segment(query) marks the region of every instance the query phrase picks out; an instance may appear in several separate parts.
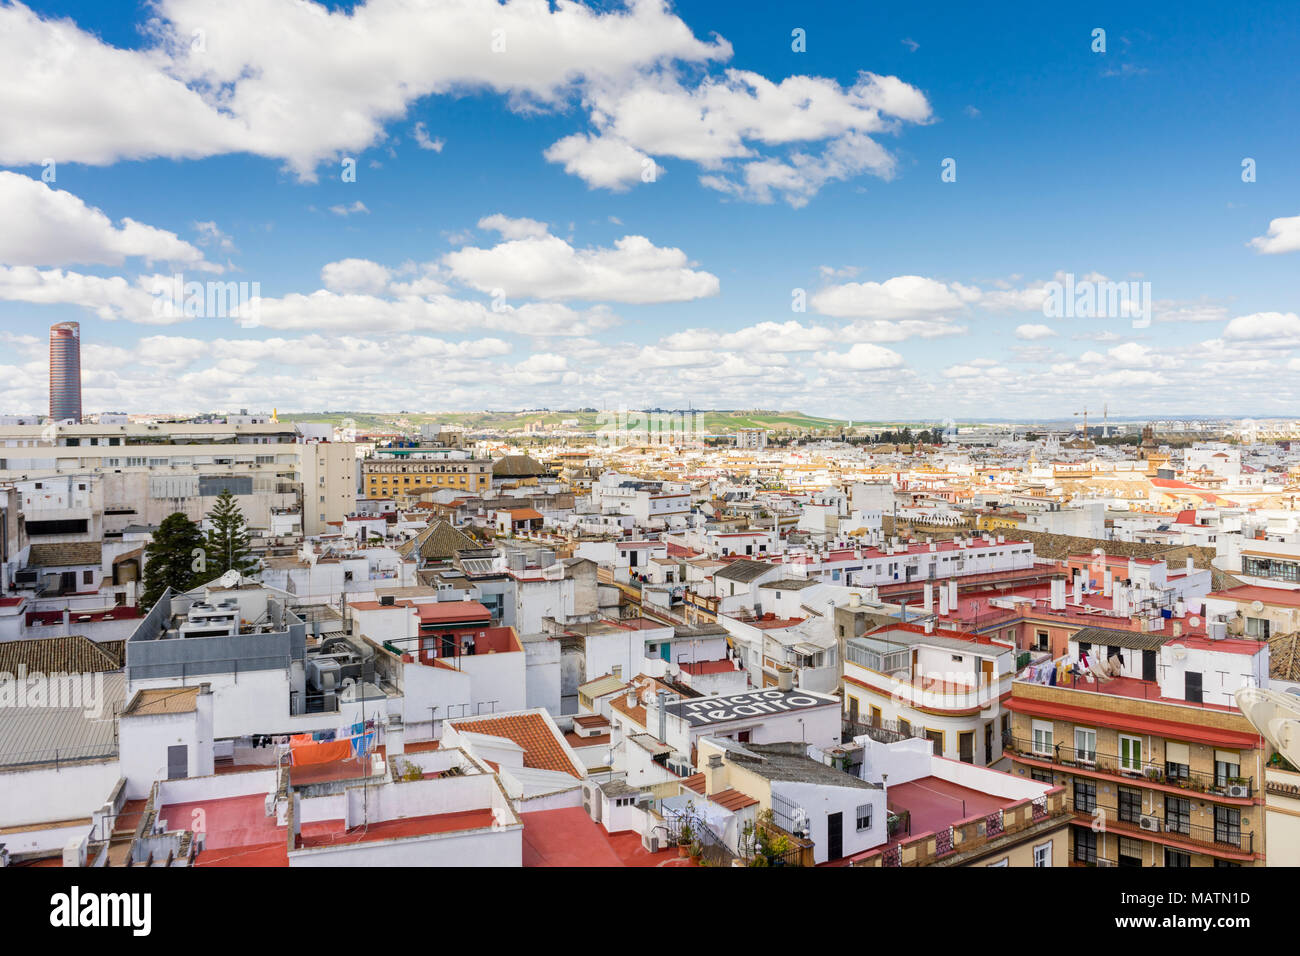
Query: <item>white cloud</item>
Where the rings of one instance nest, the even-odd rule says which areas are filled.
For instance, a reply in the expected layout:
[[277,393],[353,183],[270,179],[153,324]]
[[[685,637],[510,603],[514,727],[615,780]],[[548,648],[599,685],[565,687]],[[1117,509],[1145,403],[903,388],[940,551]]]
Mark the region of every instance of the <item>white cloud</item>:
[[[0,157],[5,164],[39,163],[46,157],[95,164],[150,157],[194,158],[242,150],[283,160],[297,175],[311,180],[320,162],[368,147],[382,138],[384,122],[401,117],[411,102],[426,95],[487,88],[516,101],[558,105],[575,81],[614,83],[667,62],[701,63],[731,55],[725,39],[704,44],[659,0],[634,0],[627,8],[600,12],[578,3],[472,0],[423,5],[396,0],[371,0],[346,10],[328,10],[320,4],[287,0],[158,0],[148,31],[154,45],[140,51],[115,49],[68,20],[44,19],[21,5],[0,7]],[[504,41],[503,52],[493,52],[494,40]]]
[[170,317],[155,313],[154,306],[157,299],[152,293],[157,278],[170,281],[170,277],[139,277],[134,285],[122,276],[101,277],[56,269],[42,270],[26,266],[0,267],[0,301],[13,301],[44,305],[72,305],[87,309],[103,320],[124,320],[147,324],[169,324],[186,320],[180,314]]
[[499,213],[479,219],[477,225],[479,229],[495,231],[508,240],[538,238],[548,235],[549,228],[547,224],[539,221],[527,218],[511,218]]
[[544,235],[507,241],[491,248],[468,247],[444,255],[443,262],[455,278],[480,291],[504,290],[505,296],[544,299],[606,300],[627,303],[643,303],[684,301],[716,295],[720,289],[717,276],[693,269],[681,249],[656,247],[644,236],[625,236],[615,242],[614,248],[576,249],[558,236]]
[[413,135],[418,147],[424,150],[432,151],[440,153],[445,145],[445,141],[440,138],[430,138],[426,127],[423,122],[417,122],[413,129]]
[[357,200],[350,204],[342,204],[330,206],[329,211],[334,214],[342,217],[346,217],[353,214],[368,214],[369,210],[362,201]]
[[1036,340],[1055,336],[1057,333],[1049,326],[1042,324],[1022,324],[1017,327],[1015,333],[1017,338],[1028,340]]
[[1267,234],[1250,240],[1248,244],[1261,254],[1276,254],[1300,251],[1300,216],[1277,218],[1270,221]]
[[595,137],[581,133],[568,136],[554,143],[543,154],[549,162],[563,164],[565,172],[580,178],[591,188],[605,188],[617,192],[626,191],[631,185],[662,175],[665,171],[643,152],[612,136]]
[[904,365],[902,356],[889,349],[869,343],[859,343],[854,345],[846,352],[841,353],[829,352],[816,353],[815,360],[818,364],[827,368],[857,370],[876,370],[896,368]]
[[128,257],[138,257],[151,264],[158,261],[211,271],[220,271],[219,267],[207,263],[201,250],[171,233],[124,217],[117,226],[98,208],[87,206],[83,200],[71,193],[16,173],[0,171],[0,207],[3,211],[4,224],[0,229],[0,263],[12,265],[57,266],[76,264],[121,265]]
[[936,280],[914,275],[905,275],[878,282],[847,283],[826,288],[813,295],[811,305],[820,313],[833,316],[890,319],[902,319],[935,316],[962,308],[964,300],[959,290]]
[[372,261],[356,258],[349,258],[326,264],[321,271],[321,278],[324,285],[328,290],[338,293],[361,293],[378,294],[386,289],[392,276],[392,270]]
[[1223,334],[1225,339],[1248,340],[1275,339],[1300,339],[1300,316],[1295,313],[1265,312],[1236,317],[1231,320],[1225,328]]

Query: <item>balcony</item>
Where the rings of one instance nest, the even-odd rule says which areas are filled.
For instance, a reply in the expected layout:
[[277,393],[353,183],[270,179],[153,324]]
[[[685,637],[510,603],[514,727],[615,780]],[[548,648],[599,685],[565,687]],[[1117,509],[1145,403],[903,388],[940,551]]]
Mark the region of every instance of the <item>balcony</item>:
[[1004,748],[1013,759],[1056,765],[1091,775],[1103,775],[1129,780],[1142,786],[1173,792],[1184,790],[1219,798],[1251,800],[1255,793],[1252,777],[1226,776],[1210,772],[1181,769],[1171,772],[1174,765],[1143,763],[1141,769],[1126,769],[1118,756],[1095,751],[1083,751],[1063,745],[1053,745],[1051,753],[1036,752],[1030,739],[1004,735]]
[[1105,831],[1176,847],[1181,847],[1234,857],[1253,856],[1254,831],[1243,832],[1239,825],[1219,824],[1212,826],[1193,824],[1183,819],[1156,813],[1146,814],[1090,801],[1085,805],[1077,805],[1073,794],[1069,794],[1066,800],[1078,819],[1092,825],[1096,808],[1105,812]]
[[[852,660],[846,660],[845,679],[912,707],[930,710],[953,711],[969,711],[986,709],[997,704],[1009,686],[1013,675],[1007,673],[995,680],[969,684],[959,684],[923,675],[910,681],[892,678],[855,666]],[[978,680],[978,675],[972,675],[972,680]]]

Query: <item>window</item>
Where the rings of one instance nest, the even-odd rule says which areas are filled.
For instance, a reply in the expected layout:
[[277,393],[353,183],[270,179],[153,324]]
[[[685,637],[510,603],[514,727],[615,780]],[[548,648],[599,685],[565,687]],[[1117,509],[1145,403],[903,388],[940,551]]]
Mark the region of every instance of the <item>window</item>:
[[1091,764],[1096,763],[1096,731],[1092,729],[1075,728],[1075,756],[1078,761]]
[[1004,857],[1000,860],[987,864],[987,866],[992,867],[1009,867],[1009,858]]
[[1034,847],[1033,851],[1034,867],[1050,867],[1052,864],[1052,843],[1048,842]]
[[1216,843],[1225,843],[1235,846],[1241,846],[1240,815],[1240,809],[1228,807],[1215,807],[1215,831],[1214,838]]
[[856,812],[856,825],[859,832],[870,829],[872,824],[872,806],[869,804],[858,806]]
[[[1097,833],[1088,828],[1076,826],[1071,828],[1073,834],[1074,852],[1073,858],[1075,862],[1096,864],[1097,860]],[[1037,847],[1035,853],[1036,858],[1035,865],[1050,865],[1037,863]]]
[[1051,756],[1053,752],[1053,724],[1049,722],[1034,720],[1032,724],[1032,749],[1034,753]]
[[1053,776],[1051,771],[1038,768],[1031,768],[1030,774],[1032,779],[1037,782],[1053,785],[1054,781]]
[[1240,755],[1234,752],[1215,750],[1215,786],[1224,787],[1234,780],[1240,779]]
[[1190,768],[1190,746],[1185,743],[1167,741],[1165,745],[1165,772],[1168,778],[1176,780],[1181,779],[1185,780],[1189,778]]
[[1167,831],[1185,834],[1190,834],[1190,817],[1191,803],[1190,799],[1167,796],[1165,800],[1165,826]]
[[83,574],[83,581],[85,584],[89,584],[93,583],[94,579],[94,570],[85,570]]
[[1141,867],[1143,856],[1142,841],[1126,837],[1119,838],[1118,866],[1133,867]]
[[1119,735],[1120,762],[1120,770],[1135,772],[1140,772],[1142,768],[1142,742],[1140,738],[1123,735]]
[[1245,633],[1247,636],[1263,640],[1267,640],[1270,634],[1269,623],[1267,619],[1247,617],[1245,624]]
[[1040,630],[1036,632],[1034,650],[1045,651],[1049,649],[1050,645],[1050,641],[1049,632],[1044,630]]
[[1140,791],[1127,788],[1118,788],[1118,818],[1121,822],[1138,823],[1142,812],[1142,796]]
[[1096,785],[1095,781],[1076,778],[1074,782],[1074,811],[1091,813],[1096,807]]
[[1165,867],[1191,868],[1191,859],[1189,854],[1172,850],[1167,848],[1165,852]]

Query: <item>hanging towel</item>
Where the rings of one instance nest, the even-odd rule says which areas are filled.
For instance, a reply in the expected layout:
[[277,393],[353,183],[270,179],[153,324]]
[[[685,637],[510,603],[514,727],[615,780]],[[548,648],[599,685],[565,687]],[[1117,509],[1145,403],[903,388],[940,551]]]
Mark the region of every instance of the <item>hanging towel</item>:
[[373,732],[351,738],[351,752],[352,756],[357,757],[369,752],[373,746],[374,736]]
[[352,756],[352,750],[347,741],[333,741],[317,743],[306,742],[293,745],[292,750],[292,763],[296,766],[317,764],[346,759]]

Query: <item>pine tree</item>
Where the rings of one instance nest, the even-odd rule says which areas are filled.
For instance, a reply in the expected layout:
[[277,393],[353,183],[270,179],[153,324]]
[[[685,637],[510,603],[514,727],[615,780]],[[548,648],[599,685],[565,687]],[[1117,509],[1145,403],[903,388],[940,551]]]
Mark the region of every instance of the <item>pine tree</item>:
[[203,536],[198,526],[182,513],[176,512],[164,519],[145,549],[144,588],[140,605],[151,609],[168,587],[178,592],[188,590],[204,580],[202,569],[206,562]]
[[211,580],[232,569],[244,574],[251,572],[258,564],[250,554],[247,528],[244,517],[229,490],[225,489],[220,494],[215,505],[207,517],[211,527],[206,536],[207,574],[204,580]]

